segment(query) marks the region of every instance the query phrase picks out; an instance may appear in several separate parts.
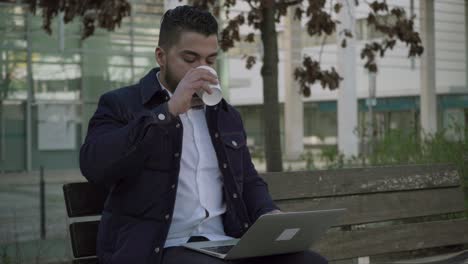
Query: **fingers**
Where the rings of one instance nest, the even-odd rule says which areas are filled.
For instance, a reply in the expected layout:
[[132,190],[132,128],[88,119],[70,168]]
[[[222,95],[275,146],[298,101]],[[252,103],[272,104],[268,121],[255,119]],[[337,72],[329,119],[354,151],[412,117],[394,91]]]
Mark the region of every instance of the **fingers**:
[[218,78],[216,75],[205,69],[192,69],[190,72],[195,74],[196,76],[196,80],[203,80],[208,82],[212,84],[218,84]]
[[205,69],[196,69],[196,70],[201,72],[199,77],[203,82],[198,90],[202,90],[206,92],[211,95],[213,93],[211,87],[210,89],[210,84],[217,85],[219,82],[217,76],[211,72]]
[[206,82],[204,85],[202,85],[200,90],[204,90],[206,92],[211,95],[213,93],[212,90]]
[[210,87],[208,82],[203,80],[199,80],[193,83],[193,88],[195,91],[199,91],[202,90],[208,93],[208,94],[212,94],[212,91]]
[[183,113],[187,111],[190,107],[190,103],[192,99],[193,94],[197,93],[201,96],[200,92],[205,92],[211,95],[213,93],[210,87],[212,85],[217,85],[219,82],[217,76],[208,70],[206,69],[202,69],[192,68],[187,72],[183,78],[179,83],[171,100],[173,99],[177,99],[178,103],[174,103],[175,107],[178,113]]

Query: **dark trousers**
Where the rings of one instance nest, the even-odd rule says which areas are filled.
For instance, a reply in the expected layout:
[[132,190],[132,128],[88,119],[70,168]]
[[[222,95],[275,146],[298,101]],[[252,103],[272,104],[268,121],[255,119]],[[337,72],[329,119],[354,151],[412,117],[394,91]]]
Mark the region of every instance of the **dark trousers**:
[[286,254],[260,257],[231,261],[224,260],[213,257],[182,247],[169,247],[164,250],[163,259],[162,264],[326,264],[328,263],[326,259],[318,254],[311,251],[307,251],[298,253]]

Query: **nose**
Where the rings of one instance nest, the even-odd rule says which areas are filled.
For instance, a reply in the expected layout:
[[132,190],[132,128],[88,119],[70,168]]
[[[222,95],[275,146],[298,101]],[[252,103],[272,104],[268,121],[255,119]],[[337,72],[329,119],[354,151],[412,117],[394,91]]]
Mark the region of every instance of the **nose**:
[[200,66],[210,66],[206,61],[206,59],[205,58],[201,58],[194,64],[194,68],[196,68]]

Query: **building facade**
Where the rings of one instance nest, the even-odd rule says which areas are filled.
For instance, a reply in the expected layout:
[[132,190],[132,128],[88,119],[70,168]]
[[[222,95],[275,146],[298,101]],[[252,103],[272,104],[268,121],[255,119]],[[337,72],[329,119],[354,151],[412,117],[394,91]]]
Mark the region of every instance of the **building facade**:
[[[165,1],[132,0],[132,17],[125,19],[121,27],[114,32],[97,30],[95,35],[85,40],[81,40],[79,20],[66,25],[57,20],[53,21],[53,33],[50,37],[41,29],[42,17],[29,14],[25,5],[0,3],[0,171],[37,170],[41,165],[48,169],[60,169],[77,168],[79,148],[87,129],[88,120],[95,111],[100,94],[137,81],[147,71],[156,65],[153,52],[157,42],[160,18],[165,9]],[[356,74],[356,88],[358,107],[358,126],[356,130],[363,142],[371,104],[374,115],[375,135],[382,138],[389,129],[420,131],[420,114],[421,70],[420,59],[408,59],[406,46],[399,44],[383,58],[378,59],[379,71],[375,79],[375,97],[370,90],[371,77],[365,70],[358,52],[368,40],[379,40],[382,36],[366,23],[367,7],[363,4],[356,9],[355,31],[357,55],[354,62]],[[449,129],[448,136],[455,137],[460,136],[450,131],[454,126],[465,128],[468,121],[467,52],[467,2],[462,0],[435,1],[434,9],[437,112],[439,129]],[[262,80],[260,75],[262,46],[257,35],[257,41],[251,44],[241,43],[222,57],[218,65],[225,96],[242,113],[248,136],[248,145],[262,148],[265,128],[262,121],[263,109]],[[337,91],[324,90],[320,85],[314,85],[310,97],[300,99],[303,112],[302,124],[303,136],[300,140],[305,149],[338,145]],[[337,67],[337,52],[339,48],[336,37],[332,36],[325,39],[309,37],[305,30],[300,30],[301,34],[293,45],[300,50],[300,56],[307,55],[320,59],[324,68]],[[286,120],[284,113],[287,89],[292,87],[291,80],[286,74],[289,61],[290,44],[287,25],[283,21],[278,27],[279,39],[279,99],[282,111],[280,116],[283,138],[287,137],[284,124]],[[387,2],[392,6],[404,7],[408,14],[419,14],[420,8],[417,0],[393,0]],[[245,68],[244,54],[257,55],[259,62],[250,70]],[[234,12],[240,12],[246,7],[241,4]],[[421,24],[416,19],[416,30]]]

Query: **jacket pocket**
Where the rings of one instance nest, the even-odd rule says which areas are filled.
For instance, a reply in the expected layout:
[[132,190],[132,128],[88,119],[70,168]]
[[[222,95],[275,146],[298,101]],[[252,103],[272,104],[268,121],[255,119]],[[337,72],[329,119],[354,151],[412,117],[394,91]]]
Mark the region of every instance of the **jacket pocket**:
[[226,133],[221,135],[222,140],[225,146],[233,150],[239,150],[246,146],[246,141],[244,136],[242,132],[233,132],[231,133]]
[[244,151],[246,147],[246,141],[243,132],[234,132],[232,133],[221,134],[221,137],[231,171],[234,179],[238,187],[239,192],[242,193],[243,185],[243,176],[244,178],[243,172],[244,166],[243,162],[244,156]]

